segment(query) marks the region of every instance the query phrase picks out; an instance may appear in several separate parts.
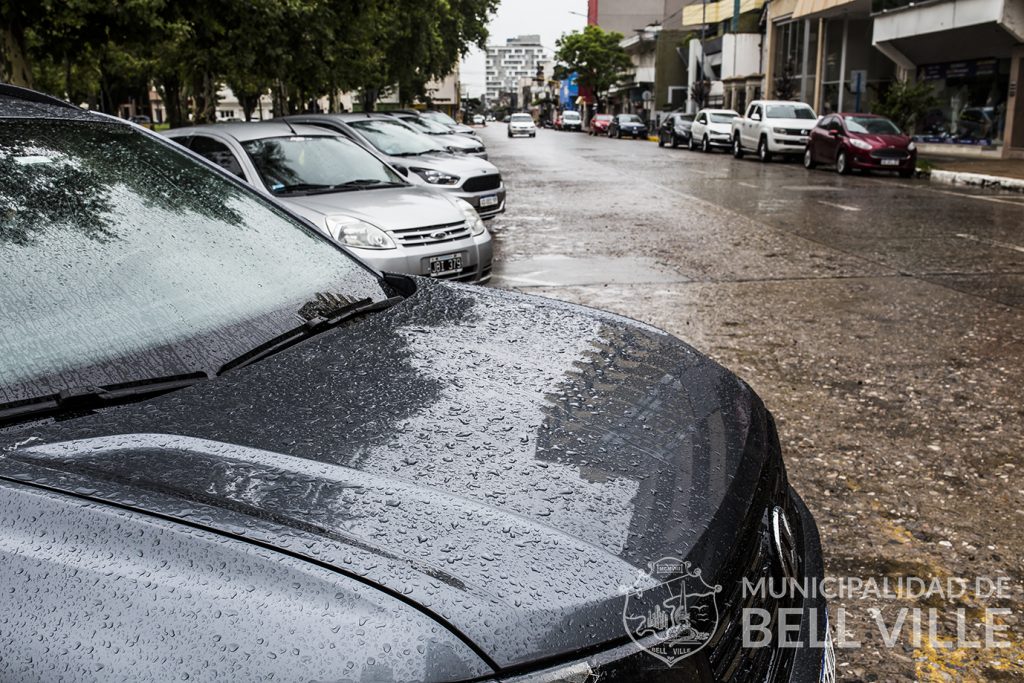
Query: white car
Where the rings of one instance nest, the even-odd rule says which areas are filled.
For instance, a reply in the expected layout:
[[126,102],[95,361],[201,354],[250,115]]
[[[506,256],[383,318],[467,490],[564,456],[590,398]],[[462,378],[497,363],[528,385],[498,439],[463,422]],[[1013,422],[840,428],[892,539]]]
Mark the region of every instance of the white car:
[[724,109],[702,109],[697,112],[691,127],[691,132],[688,142],[688,149],[693,150],[699,147],[704,152],[711,152],[715,147],[730,148],[732,141],[732,120],[740,115],[736,111]]
[[485,119],[484,115],[480,114],[474,115],[472,120],[474,125],[485,125]]
[[734,157],[741,158],[746,151],[756,151],[758,158],[764,162],[770,161],[774,155],[802,155],[806,147],[809,135],[818,117],[808,104],[793,101],[755,100],[748,106],[745,116],[734,119],[731,126],[732,140],[732,150]]
[[508,137],[511,138],[517,135],[525,135],[531,137],[536,137],[536,128],[532,116],[527,113],[516,113],[511,115],[508,125]]

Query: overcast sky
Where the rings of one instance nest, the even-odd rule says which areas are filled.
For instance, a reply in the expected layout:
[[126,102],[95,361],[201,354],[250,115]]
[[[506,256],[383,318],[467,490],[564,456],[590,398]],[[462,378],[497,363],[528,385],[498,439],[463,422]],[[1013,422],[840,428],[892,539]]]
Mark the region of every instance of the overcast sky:
[[[489,44],[504,44],[506,39],[523,34],[540,34],[542,43],[547,49],[550,57],[555,48],[555,40],[564,33],[582,29],[586,24],[587,0],[503,0],[489,26],[490,33]],[[463,61],[460,68],[461,82],[472,98],[478,96],[485,90],[485,56],[483,50],[473,50]]]

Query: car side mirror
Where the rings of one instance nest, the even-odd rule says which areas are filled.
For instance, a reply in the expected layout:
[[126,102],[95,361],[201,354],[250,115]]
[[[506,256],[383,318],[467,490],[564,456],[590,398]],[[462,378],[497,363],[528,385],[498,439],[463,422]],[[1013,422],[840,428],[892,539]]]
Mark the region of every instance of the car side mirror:
[[393,168],[402,175],[407,177],[409,172],[407,167],[403,165],[397,164],[392,164]]
[[751,120],[755,121],[759,121],[762,119],[761,118],[760,114],[755,113],[750,116]]
[[829,131],[829,135],[834,138],[842,137],[840,136],[842,135],[841,131],[834,129],[830,129]]

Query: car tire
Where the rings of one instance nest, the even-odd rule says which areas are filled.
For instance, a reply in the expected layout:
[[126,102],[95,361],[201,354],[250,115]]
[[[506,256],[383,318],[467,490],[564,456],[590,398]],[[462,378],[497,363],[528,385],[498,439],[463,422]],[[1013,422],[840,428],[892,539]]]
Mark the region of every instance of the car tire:
[[736,134],[733,139],[732,152],[733,157],[737,159],[743,159],[744,153],[740,139],[739,134]]
[[759,160],[764,163],[769,163],[772,159],[772,154],[768,147],[767,136],[762,136],[759,140],[757,148],[757,155]]
[[701,144],[701,151],[704,153],[709,153],[712,151],[709,139],[707,135],[705,134],[702,139]]
[[664,136],[660,133],[659,132],[658,139],[658,146],[661,148],[665,147],[666,142],[665,144]]
[[847,154],[845,150],[841,150],[837,155],[836,164],[836,170],[839,175],[848,175],[851,170],[850,168]]
[[673,132],[671,140],[671,147],[674,149],[679,147],[679,138]]
[[621,140],[623,137],[622,131],[620,130],[619,129],[616,133],[616,138]]
[[696,146],[694,142],[692,133],[687,142],[687,149],[691,152],[696,150]]
[[513,135],[510,131],[507,136],[508,138],[512,138],[513,136]]
[[816,164],[814,160],[812,151],[809,145],[805,150],[803,160],[803,164],[806,169],[811,170],[815,168]]

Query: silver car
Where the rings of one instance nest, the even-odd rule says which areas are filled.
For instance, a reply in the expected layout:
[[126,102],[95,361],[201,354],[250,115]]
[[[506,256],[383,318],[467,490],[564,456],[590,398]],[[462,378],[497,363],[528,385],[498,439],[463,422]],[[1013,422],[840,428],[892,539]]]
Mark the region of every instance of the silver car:
[[506,193],[500,172],[488,161],[470,156],[449,153],[430,136],[420,134],[388,115],[375,113],[348,113],[344,114],[308,114],[291,116],[274,120],[317,125],[346,136],[383,157],[411,180],[427,184],[455,195],[470,203],[485,220],[504,212]]
[[477,138],[456,133],[451,129],[429,118],[416,114],[400,112],[389,114],[418,132],[428,135],[433,136],[436,141],[451,151],[471,155],[483,159],[487,159],[486,149],[483,143]]
[[164,134],[273,197],[378,270],[471,282],[485,282],[491,276],[492,248],[490,234],[473,207],[457,197],[408,182],[384,160],[346,138],[318,127],[269,122],[209,125],[171,130]]

